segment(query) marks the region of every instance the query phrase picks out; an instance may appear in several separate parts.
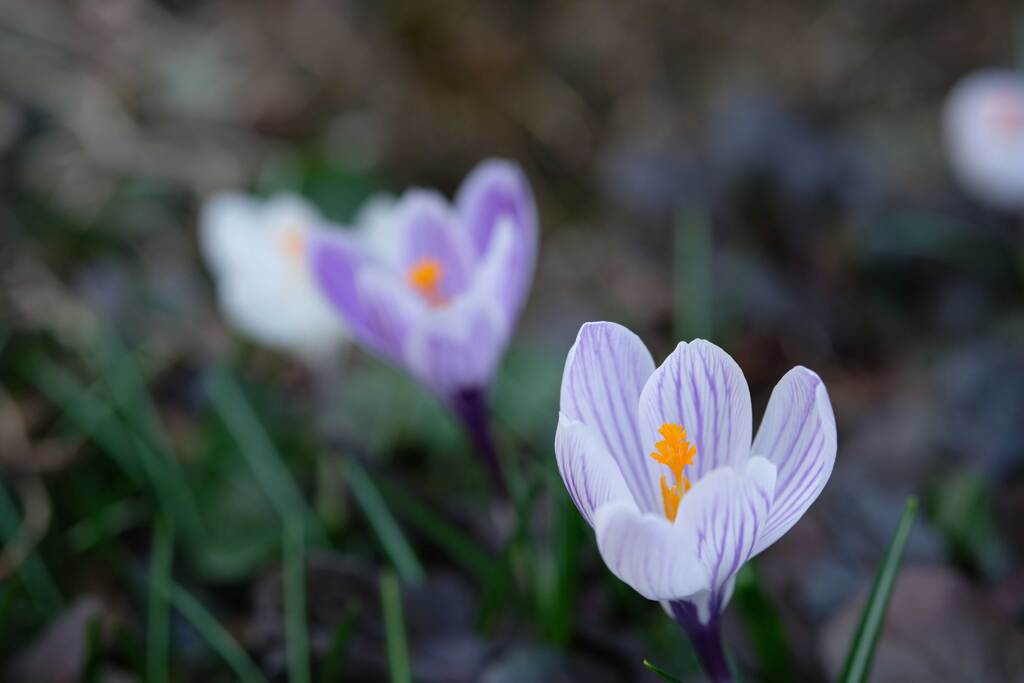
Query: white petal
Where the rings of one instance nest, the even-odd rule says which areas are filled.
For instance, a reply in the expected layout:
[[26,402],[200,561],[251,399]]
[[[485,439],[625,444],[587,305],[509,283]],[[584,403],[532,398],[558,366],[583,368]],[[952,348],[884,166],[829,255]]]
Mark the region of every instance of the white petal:
[[837,443],[835,419],[826,388],[816,373],[802,367],[796,367],[789,371],[774,388],[752,449],[754,454],[765,457],[775,464],[779,472],[772,511],[758,544],[756,553],[768,547],[797,522],[818,496],[830,477],[836,457]]
[[692,482],[709,472],[724,466],[741,466],[749,456],[752,430],[751,405],[749,391],[744,375],[733,359],[716,345],[701,339],[688,344],[683,341],[652,375],[643,388],[639,408],[642,442],[648,453],[661,438],[658,431],[665,422],[679,424],[686,430],[688,439],[697,449],[695,461],[684,471]]
[[200,218],[200,246],[216,282],[219,300],[226,316],[238,330],[257,342],[314,360],[333,351],[345,336],[344,326],[316,287],[309,269],[305,246],[313,236],[319,233],[315,211],[308,203],[295,196],[281,195],[263,202],[239,194],[225,193],[212,198],[205,203]]
[[302,231],[315,228],[322,219],[316,209],[311,203],[299,196],[288,192],[274,194],[263,203],[264,224],[267,229],[297,229]]
[[1016,210],[1024,206],[1024,129],[1020,122],[1024,114],[1024,80],[1018,71],[1002,69],[982,69],[965,76],[951,91],[943,113],[946,146],[953,170],[962,184],[980,200],[1002,209]]
[[703,606],[702,612],[715,614],[723,609],[731,591],[731,583],[744,562],[752,556],[761,530],[767,519],[771,505],[776,477],[775,466],[763,458],[751,457],[741,471],[728,467],[717,469],[703,477],[683,498],[678,509],[675,526],[682,529],[687,537],[684,547],[693,552],[706,575],[710,591]]
[[599,507],[594,517],[594,524],[601,556],[612,573],[646,598],[653,600],[674,600],[683,599],[708,589],[708,574],[704,565],[700,563],[693,549],[694,537],[683,532],[682,528],[671,523],[662,515],[640,512],[631,501],[618,501]]
[[647,512],[659,512],[663,509],[658,482],[661,467],[647,455],[654,443],[644,444],[640,437],[637,408],[641,390],[654,368],[654,362],[642,341],[625,327],[612,323],[598,322],[584,324],[567,358],[561,388],[560,411],[568,417],[582,422],[592,429],[615,461],[640,510]]
[[397,271],[401,267],[399,249],[401,242],[398,236],[400,231],[396,209],[398,203],[395,197],[386,193],[378,193],[369,197],[361,204],[352,221],[353,235],[367,251],[380,261]]
[[632,497],[617,466],[600,440],[587,425],[560,414],[555,439],[555,449],[557,465],[568,492],[574,503],[588,523],[593,527],[595,511],[604,504],[618,500],[631,501]]
[[202,205],[199,218],[199,242],[200,250],[209,268],[220,273],[237,259],[237,254],[240,248],[259,226],[260,222],[259,203],[249,197],[239,193],[225,192],[210,196]]

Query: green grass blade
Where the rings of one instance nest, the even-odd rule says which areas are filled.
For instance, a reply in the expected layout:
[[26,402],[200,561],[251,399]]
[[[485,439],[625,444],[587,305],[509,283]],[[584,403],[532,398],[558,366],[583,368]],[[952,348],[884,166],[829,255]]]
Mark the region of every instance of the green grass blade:
[[410,585],[421,583],[425,577],[425,572],[414,551],[395,520],[369,474],[355,459],[347,459],[343,465],[346,481],[403,582]]
[[673,242],[674,258],[673,290],[675,334],[677,339],[690,339],[698,337],[711,338],[713,321],[711,312],[712,280],[711,272],[712,254],[712,236],[710,218],[701,207],[689,207],[681,210],[676,217]]
[[209,396],[215,408],[237,444],[241,455],[252,470],[258,484],[284,524],[302,519],[319,540],[324,537],[315,515],[256,414],[246,399],[242,391],[226,372],[220,371],[211,375],[208,382]]
[[268,683],[266,678],[245,651],[214,617],[194,597],[181,587],[173,583],[166,587],[172,605],[192,626],[196,631],[233,671],[241,683]]
[[134,455],[130,437],[118,420],[114,411],[93,391],[86,389],[69,372],[45,357],[37,356],[29,359],[22,367],[22,372],[27,380],[51,402],[81,432],[91,438],[136,484],[145,481],[144,472]]
[[681,680],[673,676],[663,669],[646,659],[643,660],[643,664],[646,668],[654,673],[664,680],[670,683],[683,683]]
[[129,499],[116,501],[107,505],[97,513],[81,520],[67,530],[67,544],[70,551],[75,554],[86,552],[106,539],[117,535],[131,528],[144,525],[149,515],[149,508],[139,501]]
[[69,419],[76,428],[95,442],[132,479],[139,484],[145,482],[154,493],[165,514],[174,519],[178,527],[191,536],[197,535],[202,527],[197,506],[182,472],[170,451],[159,451],[151,438],[146,438],[139,428],[129,429],[119,418],[118,412],[97,392],[86,387],[59,365],[43,357],[37,357],[28,362],[23,371],[28,379]]
[[329,651],[324,663],[319,683],[334,683],[340,679],[348,644],[360,611],[359,603],[348,603],[345,612],[334,631]]
[[285,618],[286,649],[289,677],[289,683],[310,683],[309,654],[309,640],[307,626],[304,537],[301,525],[294,523],[286,527],[283,549],[283,587]]
[[170,452],[170,442],[150,395],[145,377],[134,353],[124,346],[118,338],[109,332],[104,332],[93,350],[91,359],[107,391],[120,412],[124,414],[128,423],[135,426],[141,434],[151,442],[156,450]]
[[876,576],[865,605],[839,680],[845,683],[859,683],[867,680],[875,651],[883,626],[891,594],[912,527],[918,504],[916,497],[911,497],[907,501],[899,523]]
[[88,620],[85,626],[85,650],[83,656],[83,664],[79,679],[80,683],[101,683],[101,674],[103,661],[102,625],[100,617],[96,616]]
[[418,531],[442,548],[459,565],[485,585],[492,581],[496,572],[501,570],[498,561],[460,530],[439,515],[427,505],[410,495],[400,487],[382,482],[381,488],[390,505],[407,523],[416,527]]
[[394,574],[390,572],[384,572],[380,580],[381,605],[385,626],[387,652],[390,674],[391,683],[411,683],[412,679],[406,637],[400,589],[398,582]]
[[[36,609],[42,617],[50,617],[58,611],[63,601],[56,585],[44,563],[33,550],[26,556],[17,570],[17,575],[25,587]],[[8,544],[18,535],[22,522],[17,506],[8,491],[2,476],[0,476],[0,544]]]
[[[542,628],[546,636],[555,644],[565,644],[571,637],[579,571],[580,554],[583,538],[582,519],[570,498],[557,490],[555,498],[551,537],[544,554],[536,559],[535,564],[547,560],[552,563],[551,572],[539,571],[543,565],[534,569],[532,573],[540,580],[548,578],[540,584],[540,615]],[[557,475],[550,481],[551,485],[563,490],[561,479]]]
[[170,644],[170,608],[165,589],[171,582],[173,560],[174,532],[173,524],[163,519],[158,518],[154,526],[153,544],[150,565],[150,573],[148,591],[146,646],[146,667],[148,683],[167,683],[169,676],[170,660],[169,656]]
[[201,531],[202,525],[198,507],[183,472],[170,446],[170,442],[151,397],[145,377],[133,352],[124,346],[116,336],[105,332],[100,337],[91,358],[102,384],[128,429],[132,444],[152,485],[160,498],[165,512],[173,515],[187,535],[193,537]]
[[733,601],[742,617],[748,634],[760,661],[762,678],[768,683],[794,680],[792,665],[791,650],[777,610],[764,588],[763,583],[755,562],[749,562],[740,571],[736,579]]

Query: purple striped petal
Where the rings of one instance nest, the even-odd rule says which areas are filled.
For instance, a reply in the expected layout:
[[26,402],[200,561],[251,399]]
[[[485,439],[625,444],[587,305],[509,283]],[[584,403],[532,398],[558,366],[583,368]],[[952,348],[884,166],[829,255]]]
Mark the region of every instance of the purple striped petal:
[[795,524],[818,496],[830,477],[835,461],[837,446],[836,423],[826,388],[817,374],[803,367],[795,367],[782,378],[773,390],[763,420],[753,444],[752,452],[773,462],[778,469],[775,500],[768,522],[758,542],[757,552],[767,548]]
[[523,304],[531,282],[536,257],[538,224],[537,210],[529,183],[520,168],[514,163],[501,160],[489,160],[481,163],[465,178],[456,195],[455,204],[465,226],[468,230],[478,258],[485,259],[494,242],[500,225],[509,225],[513,231],[514,248],[500,295],[504,306],[513,318]]
[[471,287],[447,305],[428,309],[409,342],[408,363],[414,375],[443,397],[457,391],[487,386],[503,354],[514,323],[513,312],[506,308],[501,295],[515,248],[513,231],[507,225],[500,226],[485,258],[477,267]]
[[528,181],[520,168],[512,162],[492,159],[482,162],[468,174],[456,194],[455,203],[472,236],[477,253],[482,255],[486,251],[500,219],[507,218],[523,233],[522,237],[532,239],[537,229],[536,207]]
[[683,341],[652,375],[642,390],[639,409],[642,440],[645,453],[649,453],[661,438],[658,431],[664,423],[680,424],[686,431],[688,439],[697,449],[695,461],[684,471],[692,483],[711,471],[724,466],[741,466],[749,457],[752,429],[751,404],[748,386],[741,370],[732,358],[716,345],[702,339],[688,344]]
[[594,526],[601,557],[612,573],[646,598],[660,601],[681,599],[709,590],[707,572],[692,551],[693,539],[683,532],[683,528],[670,522],[663,515],[642,513],[631,501],[618,501],[608,503],[598,508],[594,517]]
[[403,277],[412,268],[425,260],[436,260],[443,270],[437,291],[443,299],[450,300],[469,287],[475,258],[470,242],[458,217],[442,196],[432,191],[414,189],[406,192],[394,209],[397,224],[399,260],[398,265]]
[[408,368],[413,375],[440,396],[447,397],[458,391],[487,387],[504,350],[506,338],[503,328],[486,302],[475,297],[461,299],[451,306],[429,309],[421,318],[408,343],[406,358]]
[[346,323],[354,337],[370,350],[393,362],[404,363],[406,341],[424,312],[425,305],[398,280],[395,273],[383,267],[369,256],[347,235],[321,235],[312,241],[309,248],[313,275],[321,290]]
[[584,424],[560,414],[555,439],[555,451],[558,468],[570,496],[580,513],[590,525],[594,525],[594,515],[597,509],[607,503],[615,501],[631,501],[632,497],[617,466],[598,437]]
[[752,457],[740,470],[725,466],[708,473],[682,498],[674,525],[683,529],[688,536],[682,547],[688,552],[692,552],[707,578],[709,591],[695,600],[702,620],[707,621],[709,615],[719,613],[729,599],[734,579],[741,566],[754,554],[760,533],[766,522],[771,508],[776,479],[776,467],[764,458]]
[[637,407],[641,390],[654,370],[654,362],[642,341],[628,329],[614,323],[598,322],[583,325],[568,355],[563,375],[559,410],[567,417],[585,424],[597,435],[618,466],[624,480],[642,512],[659,512],[663,509],[657,482],[660,466],[646,455],[652,443],[645,447],[640,437]]

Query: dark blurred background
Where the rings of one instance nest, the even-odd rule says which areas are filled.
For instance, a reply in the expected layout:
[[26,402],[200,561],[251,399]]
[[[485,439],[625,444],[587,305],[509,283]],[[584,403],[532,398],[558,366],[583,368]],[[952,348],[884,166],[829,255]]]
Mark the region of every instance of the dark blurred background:
[[[185,495],[208,531],[176,548],[172,575],[273,680],[284,680],[280,522],[247,464],[244,417],[256,417],[316,520],[304,562],[314,671],[327,667],[348,614],[354,615],[339,671],[349,680],[387,680],[376,571],[389,563],[371,512],[349,479],[346,457],[372,476],[424,567],[426,579],[403,590],[415,681],[641,681],[643,656],[685,670],[686,647],[670,619],[611,578],[551,473],[561,365],[582,321],[620,321],[645,338],[659,362],[679,339],[705,335],[728,350],[746,371],[758,417],[776,380],[795,363],[817,370],[829,388],[839,426],[839,455],[831,483],[806,518],[743,575],[725,627],[735,655],[754,680],[824,680],[837,674],[866,590],[908,493],[924,503],[893,602],[873,681],[1024,681],[1024,272],[1022,221],[973,203],[951,179],[941,145],[940,111],[950,86],[977,66],[1011,66],[1024,49],[1019,12],[1011,2],[521,2],[48,1],[4,0],[0,5],[0,534],[0,662],[7,681],[144,679],[147,579],[164,521],[182,513],[174,496]],[[533,183],[541,214],[541,256],[532,294],[496,388],[495,411],[502,440],[537,484],[537,537],[548,539],[554,596],[535,611],[501,600],[506,589],[482,584],[408,507],[423,502],[478,547],[493,551],[485,487],[460,433],[435,403],[390,369],[353,350],[318,372],[239,340],[223,323],[196,242],[197,209],[214,190],[299,191],[335,221],[346,222],[367,195],[422,184],[450,193],[475,162],[492,155],[518,160]],[[235,680],[207,634],[177,608],[171,616],[172,680]],[[153,474],[151,457],[173,458],[181,487]]]

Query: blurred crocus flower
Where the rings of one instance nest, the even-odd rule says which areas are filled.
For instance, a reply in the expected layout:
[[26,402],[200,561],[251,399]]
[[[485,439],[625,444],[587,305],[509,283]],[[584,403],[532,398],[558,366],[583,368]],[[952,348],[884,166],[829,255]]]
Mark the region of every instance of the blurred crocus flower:
[[1004,210],[1018,210],[1024,207],[1024,75],[1010,70],[987,69],[975,72],[962,79],[950,93],[944,110],[944,125],[947,150],[954,172],[965,188],[983,202]]
[[345,329],[316,285],[309,266],[308,249],[312,238],[324,231],[323,220],[311,205],[296,195],[280,194],[264,200],[236,193],[223,193],[210,197],[203,205],[200,217],[200,248],[216,283],[219,301],[226,316],[236,329],[258,343],[294,354],[308,361],[320,361],[336,350],[346,337]]
[[452,204],[436,192],[410,188],[391,206],[377,212],[385,220],[372,220],[364,235],[325,234],[312,241],[312,267],[321,288],[345,322],[354,339],[375,354],[403,368],[442,399],[460,417],[491,470],[499,486],[503,486],[497,459],[487,428],[486,392],[530,287],[537,248],[537,213],[529,183],[516,164],[491,159],[477,166],[462,183]]
[[836,456],[836,426],[827,391],[817,374],[800,366],[789,371],[774,388],[757,436],[752,440],[751,400],[744,375],[733,359],[720,348],[703,340],[680,344],[658,369],[642,341],[625,327],[610,323],[587,323],[566,358],[555,447],[559,469],[572,501],[595,531],[602,558],[613,573],[645,597],[660,601],[690,636],[712,680],[729,680],[719,638],[719,617],[730,598],[736,576],[742,564],[772,544],[799,520],[829,480]]

